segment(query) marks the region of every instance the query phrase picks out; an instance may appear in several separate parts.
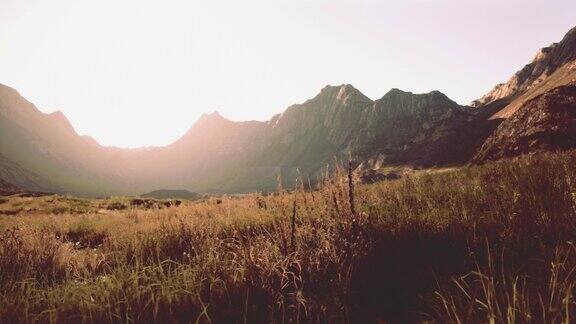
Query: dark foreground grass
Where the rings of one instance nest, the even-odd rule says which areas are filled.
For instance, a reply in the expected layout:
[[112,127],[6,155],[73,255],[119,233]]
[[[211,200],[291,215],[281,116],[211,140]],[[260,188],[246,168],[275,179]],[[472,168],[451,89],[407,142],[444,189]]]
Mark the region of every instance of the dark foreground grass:
[[542,155],[443,172],[423,173],[394,181],[356,187],[353,213],[346,176],[327,182],[317,191],[284,193],[280,195],[215,199],[159,210],[126,209],[100,213],[90,210],[82,214],[37,212],[33,215],[0,216],[0,322],[172,322],[177,323],[200,322],[375,322],[382,320],[393,322],[567,322],[576,315],[573,293],[576,280],[576,168],[576,152]]

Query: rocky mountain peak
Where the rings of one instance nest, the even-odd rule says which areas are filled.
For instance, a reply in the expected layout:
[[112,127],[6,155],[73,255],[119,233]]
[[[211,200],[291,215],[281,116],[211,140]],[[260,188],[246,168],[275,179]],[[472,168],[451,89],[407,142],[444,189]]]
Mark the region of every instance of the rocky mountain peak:
[[219,125],[227,123],[230,123],[231,121],[225,118],[217,111],[213,111],[212,113],[203,113],[197,121],[193,124],[192,128],[209,126],[214,125]]
[[349,96],[353,95],[357,95],[364,96],[360,91],[353,86],[349,84],[344,84],[339,87],[338,95],[337,97],[342,100]]
[[376,101],[376,106],[384,106],[390,105],[397,106],[417,106],[433,104],[435,103],[443,105],[447,107],[457,107],[458,105],[441,92],[436,90],[426,93],[416,94],[395,88],[393,88],[386,93],[382,98]]
[[220,115],[219,111],[214,111],[211,113],[203,113],[192,125],[185,135],[176,141],[175,143],[180,143],[185,142],[189,139],[202,135],[208,132],[216,132],[221,129],[227,128],[229,125],[233,125],[235,123]]
[[407,92],[397,88],[391,88],[383,97],[383,98],[388,97],[399,96],[409,94],[411,94],[411,92]]
[[335,99],[341,101],[345,101],[350,98],[354,97],[357,98],[371,100],[357,89],[350,84],[343,84],[338,86],[326,85],[314,99],[324,100]]
[[76,134],[76,132],[71,123],[68,119],[64,114],[63,112],[59,111],[54,111],[54,112],[47,114],[48,119],[57,127],[62,130]]
[[216,110],[211,113],[203,113],[199,119],[199,121],[204,120],[219,120],[226,119]]
[[480,98],[472,102],[470,106],[477,107],[483,106],[500,99],[509,98],[514,99],[534,87],[548,79],[551,75],[562,67],[576,59],[576,26],[565,35],[561,41],[539,50],[532,61],[517,72],[505,83],[498,84],[489,92]]

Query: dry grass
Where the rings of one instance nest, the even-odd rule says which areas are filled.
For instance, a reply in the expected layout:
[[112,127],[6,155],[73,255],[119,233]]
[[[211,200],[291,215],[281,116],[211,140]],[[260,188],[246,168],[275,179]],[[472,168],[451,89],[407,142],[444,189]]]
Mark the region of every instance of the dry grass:
[[[572,245],[576,235],[576,153],[554,154],[430,174],[411,175],[400,180],[350,187],[344,174],[323,183],[318,191],[298,191],[267,196],[255,194],[241,198],[227,197],[186,203],[178,207],[151,210],[132,208],[126,198],[86,201],[68,197],[12,198],[0,205],[3,210],[22,210],[14,215],[0,215],[0,322],[367,322],[383,319],[396,322],[429,320],[439,322],[566,322],[576,314],[572,294],[575,282],[576,250]],[[105,207],[119,203],[128,206],[124,210],[110,210]]]

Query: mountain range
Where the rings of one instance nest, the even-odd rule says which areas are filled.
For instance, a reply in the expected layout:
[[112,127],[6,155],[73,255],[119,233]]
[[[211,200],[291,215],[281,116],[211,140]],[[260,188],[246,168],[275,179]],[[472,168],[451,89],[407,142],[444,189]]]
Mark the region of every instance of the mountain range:
[[68,193],[83,196],[130,195],[168,188],[213,193],[275,190],[279,174],[287,187],[300,175],[314,180],[334,161],[352,158],[358,171],[379,169],[389,166],[407,166],[413,168],[427,168],[478,163],[546,150],[560,150],[576,147],[576,28],[572,28],[561,41],[540,50],[532,61],[508,80],[468,106],[461,106],[438,91],[418,95],[393,88],[378,100],[371,100],[351,85],[326,86],[313,98],[303,103],[290,106],[282,113],[265,122],[256,121],[236,122],[228,120],[216,112],[203,115],[180,140],[164,147],[129,149],[102,146],[90,137],[78,135],[66,117],[60,112],[45,114],[11,88],[0,84],[0,180],[12,186],[33,191]]

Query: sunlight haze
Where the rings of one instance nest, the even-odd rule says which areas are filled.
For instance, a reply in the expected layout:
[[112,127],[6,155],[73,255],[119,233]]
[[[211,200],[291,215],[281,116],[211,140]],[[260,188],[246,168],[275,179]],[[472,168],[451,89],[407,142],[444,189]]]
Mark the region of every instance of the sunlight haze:
[[576,21],[576,1],[376,1],[363,0],[311,1],[75,1],[3,0],[0,4],[0,83],[13,87],[45,113],[60,110],[68,117],[79,134],[92,136],[103,145],[126,147],[169,144],[184,134],[202,114],[218,110],[224,117],[234,120],[266,120],[293,104],[313,98],[324,85],[350,83],[372,99],[378,99],[392,87],[418,93],[439,90],[460,104],[466,104],[487,92],[494,84],[505,81],[535,55],[535,49],[557,42]]

